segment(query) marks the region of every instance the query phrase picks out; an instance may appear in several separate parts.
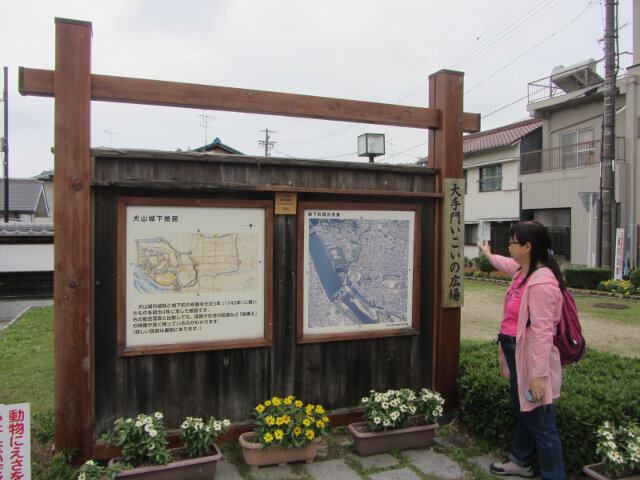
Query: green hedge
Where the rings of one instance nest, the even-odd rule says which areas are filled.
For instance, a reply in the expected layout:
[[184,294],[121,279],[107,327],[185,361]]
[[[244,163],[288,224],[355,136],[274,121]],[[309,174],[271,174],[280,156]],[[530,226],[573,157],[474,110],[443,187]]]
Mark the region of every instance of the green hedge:
[[612,270],[604,268],[572,267],[574,268],[567,268],[564,273],[567,286],[572,288],[589,289],[595,290],[600,282],[608,280],[612,278]]
[[488,259],[484,256],[480,256],[476,258],[476,263],[477,265],[479,270],[483,272],[487,272],[496,271],[495,267],[491,264],[490,260]]
[[[563,383],[561,396],[555,403],[558,415],[558,427],[562,441],[566,473],[578,474],[583,466],[597,462],[595,439],[595,430],[607,419],[617,424],[623,421],[640,420],[640,360],[588,349],[585,356],[578,364],[563,367]],[[501,379],[498,356],[498,348],[496,342],[463,342],[461,349],[461,371],[459,379],[461,407],[460,416],[462,422],[476,434],[505,451],[509,452],[515,424],[510,408],[508,379]]]
[[636,289],[640,289],[640,268],[639,268],[632,271],[629,278],[632,284]]

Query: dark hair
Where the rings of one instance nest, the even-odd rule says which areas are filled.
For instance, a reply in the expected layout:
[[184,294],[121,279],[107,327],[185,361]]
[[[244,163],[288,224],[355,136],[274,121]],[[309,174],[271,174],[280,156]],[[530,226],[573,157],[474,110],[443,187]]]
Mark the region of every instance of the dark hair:
[[511,226],[509,234],[512,239],[516,239],[519,244],[523,245],[528,242],[531,244],[530,259],[530,264],[527,274],[522,283],[526,282],[537,267],[539,263],[551,269],[559,284],[561,290],[565,291],[565,284],[559,267],[554,258],[550,255],[551,249],[551,239],[545,226],[536,221],[522,221]]

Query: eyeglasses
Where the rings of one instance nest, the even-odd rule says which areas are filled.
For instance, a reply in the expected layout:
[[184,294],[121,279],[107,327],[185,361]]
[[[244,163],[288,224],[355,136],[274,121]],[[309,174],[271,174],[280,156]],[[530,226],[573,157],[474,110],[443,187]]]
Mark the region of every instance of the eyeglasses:
[[509,241],[508,244],[510,246],[514,244],[518,244],[521,245],[521,242],[515,241]]

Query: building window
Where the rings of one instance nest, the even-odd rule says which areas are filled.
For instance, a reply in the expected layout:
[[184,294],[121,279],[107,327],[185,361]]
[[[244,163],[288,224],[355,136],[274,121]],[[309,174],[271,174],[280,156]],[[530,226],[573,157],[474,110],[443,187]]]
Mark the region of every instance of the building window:
[[487,166],[480,169],[480,191],[483,192],[494,191],[498,191],[502,189],[502,178],[501,165],[495,165],[491,166]]
[[477,236],[478,228],[478,224],[465,224],[465,245],[477,245],[478,241]]
[[595,154],[594,139],[594,128],[587,128],[560,134],[560,139],[562,168],[568,168],[584,166],[593,163],[593,155]]
[[561,209],[547,209],[534,211],[534,219],[546,226],[551,240],[551,248],[557,258],[570,261],[571,255],[571,208],[563,208]]

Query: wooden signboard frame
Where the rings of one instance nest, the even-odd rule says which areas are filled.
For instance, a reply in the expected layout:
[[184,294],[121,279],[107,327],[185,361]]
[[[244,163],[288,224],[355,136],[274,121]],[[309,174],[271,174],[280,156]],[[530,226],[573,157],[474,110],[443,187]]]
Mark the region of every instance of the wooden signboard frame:
[[[298,206],[299,211],[298,222],[298,268],[297,335],[298,343],[308,343],[334,341],[364,338],[376,338],[403,335],[417,335],[420,331],[419,313],[420,269],[420,205],[313,202],[300,202]],[[406,294],[408,304],[406,309],[410,312],[405,326],[384,328],[384,324],[379,324],[372,328],[367,328],[365,324],[346,324],[337,331],[326,332],[324,328],[318,328],[318,333],[313,333],[313,328],[309,328],[308,301],[308,275],[304,268],[311,262],[308,255],[309,239],[306,235],[307,211],[339,215],[340,217],[330,217],[337,220],[343,217],[354,218],[343,214],[353,211],[363,213],[364,218],[392,218],[394,213],[399,213],[403,219],[410,218],[411,222],[409,236],[403,240],[412,247],[406,266],[401,266],[403,271],[406,271],[408,287]],[[362,295],[356,291],[352,295]],[[377,288],[385,288],[381,284]]]
[[[56,229],[54,249],[55,383],[56,449],[76,448],[80,460],[91,458],[93,449],[94,373],[94,233],[92,178],[93,161],[90,150],[91,100],[231,111],[429,129],[429,166],[439,170],[436,179],[436,193],[443,193],[442,181],[446,178],[462,178],[462,133],[480,130],[480,115],[463,112],[463,73],[443,70],[429,76],[429,108],[414,107],[281,93],[91,74],[92,23],[57,18],[55,37],[55,71],[19,67],[19,90],[21,94],[55,98],[55,181]],[[434,267],[434,329],[432,387],[443,394],[450,409],[458,404],[456,381],[459,365],[460,308],[444,308],[441,301],[443,261],[437,260]],[[434,255],[436,260],[442,257],[442,201],[439,197],[436,210]]]
[[[272,337],[272,314],[273,238],[273,203],[268,201],[227,200],[147,197],[119,197],[118,203],[118,348],[120,355],[126,356],[208,350],[270,346]],[[262,329],[255,332],[249,331],[247,338],[227,339],[211,339],[195,342],[170,342],[147,345],[132,346],[128,334],[130,320],[127,310],[127,303],[132,295],[129,269],[134,268],[127,263],[128,255],[127,247],[130,243],[127,227],[127,210],[128,206],[143,207],[179,207],[203,220],[202,227],[206,229],[206,224],[215,225],[217,208],[224,214],[224,209],[250,209],[264,211],[264,224],[263,231],[259,233],[262,241],[258,247],[264,273],[262,284],[258,285],[257,297],[261,302]],[[230,296],[208,291],[197,295],[198,300],[207,304],[214,303]],[[200,309],[207,320],[207,315],[213,317],[222,307],[203,305]],[[163,294],[157,302],[180,302],[180,294]],[[195,322],[191,315],[186,315],[189,326]],[[243,310],[233,307],[231,311],[241,314]],[[152,329],[157,329],[157,321],[153,321]],[[232,322],[241,322],[242,318],[234,318]],[[168,323],[179,325],[180,321],[176,320]],[[164,335],[175,338],[176,333]],[[208,218],[202,219],[206,212]],[[203,235],[211,233],[204,230]],[[176,309],[169,307],[170,312]]]

